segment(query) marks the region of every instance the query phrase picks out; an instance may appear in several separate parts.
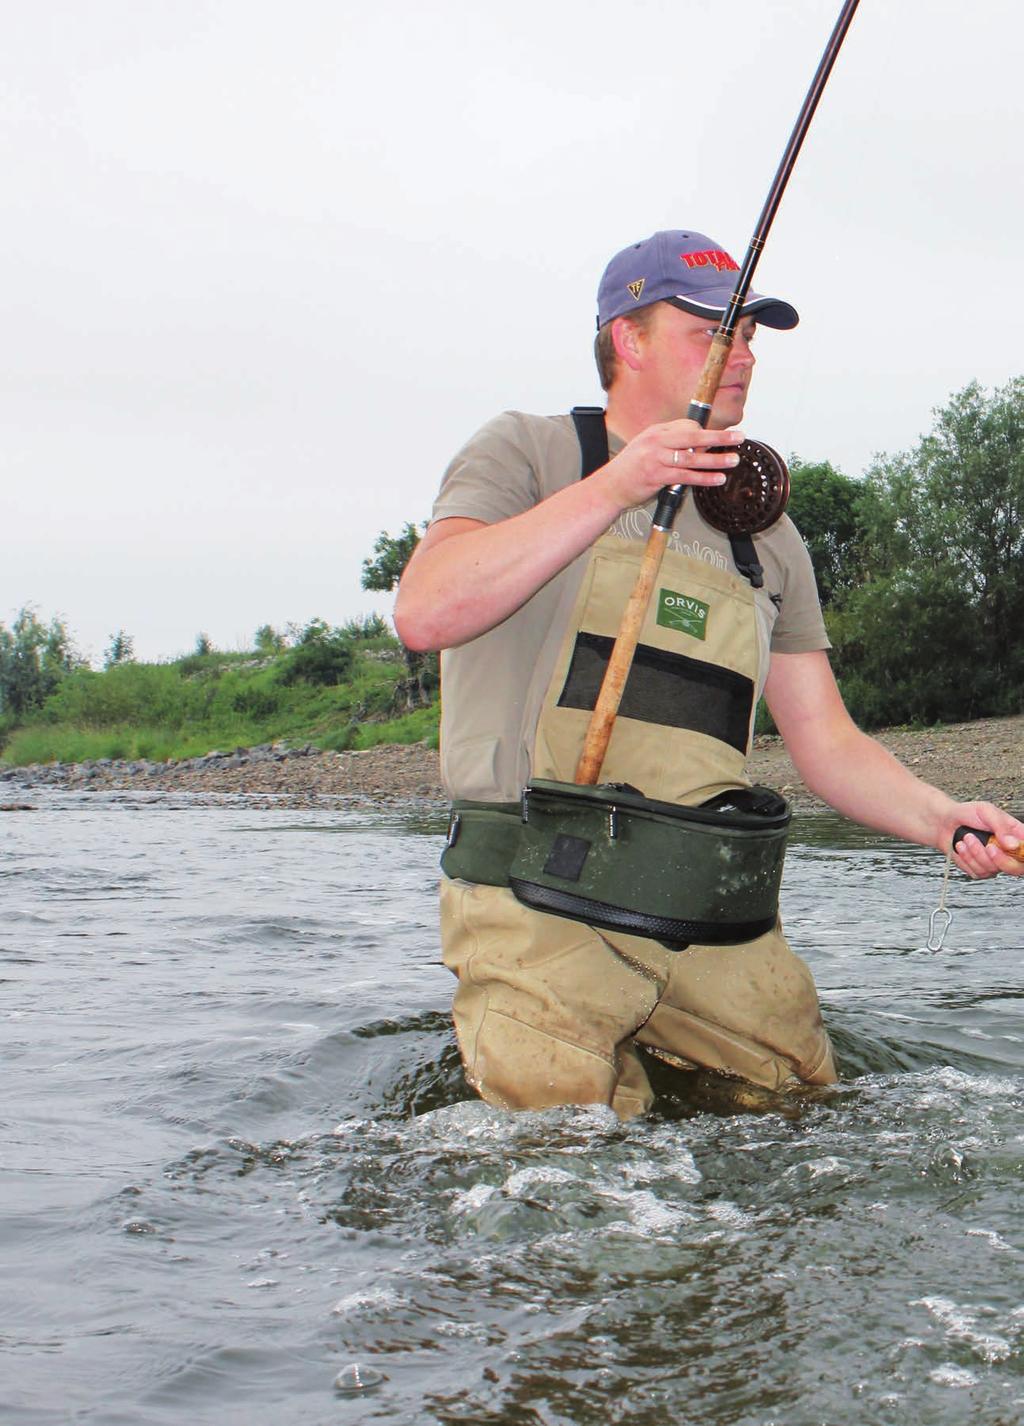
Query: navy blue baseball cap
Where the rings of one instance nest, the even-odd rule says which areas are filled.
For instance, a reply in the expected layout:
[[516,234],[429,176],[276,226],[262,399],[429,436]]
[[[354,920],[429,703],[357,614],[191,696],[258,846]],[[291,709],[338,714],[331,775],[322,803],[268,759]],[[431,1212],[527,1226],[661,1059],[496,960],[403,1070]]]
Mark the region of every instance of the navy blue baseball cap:
[[[598,292],[598,329],[617,317],[662,300],[693,314],[721,320],[732,294],[739,265],[717,242],[705,235],[690,231],[666,230],[634,244],[614,256],[603,273]],[[795,328],[800,318],[794,307],[784,301],[749,291],[741,315],[755,317],[759,323],[779,329]]]

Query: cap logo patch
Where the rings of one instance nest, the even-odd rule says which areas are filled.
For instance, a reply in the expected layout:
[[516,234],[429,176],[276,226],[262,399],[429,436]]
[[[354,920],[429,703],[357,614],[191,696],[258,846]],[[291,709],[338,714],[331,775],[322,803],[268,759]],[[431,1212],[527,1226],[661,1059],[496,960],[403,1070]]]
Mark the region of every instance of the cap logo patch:
[[639,300],[645,285],[646,278],[641,278],[626,285],[634,300]]
[[719,271],[739,271],[738,265],[730,255],[721,250],[706,250],[698,252],[679,254],[681,260],[691,269],[711,265]]

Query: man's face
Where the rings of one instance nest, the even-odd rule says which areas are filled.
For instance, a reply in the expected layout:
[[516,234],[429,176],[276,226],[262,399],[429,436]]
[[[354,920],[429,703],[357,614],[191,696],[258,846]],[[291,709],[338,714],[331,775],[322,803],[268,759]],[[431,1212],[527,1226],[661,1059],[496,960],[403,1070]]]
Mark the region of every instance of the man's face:
[[[658,412],[654,419],[669,420],[684,416],[703,369],[718,323],[680,310],[667,303],[659,303],[650,324],[644,333],[644,386]],[[757,326],[753,318],[744,318],[737,327],[732,348],[713,404],[709,428],[725,429],[741,422],[755,359],[750,346]]]

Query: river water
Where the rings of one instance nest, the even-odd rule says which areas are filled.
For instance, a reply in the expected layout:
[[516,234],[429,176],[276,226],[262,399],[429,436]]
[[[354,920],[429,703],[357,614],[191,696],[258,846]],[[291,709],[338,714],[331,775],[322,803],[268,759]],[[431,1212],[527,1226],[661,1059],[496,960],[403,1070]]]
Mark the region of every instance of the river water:
[[31,793],[36,810],[0,818],[0,1053],[3,1069],[0,1229],[3,1426],[90,1422],[95,1426],[345,1426],[351,1422],[739,1426],[883,1426],[1024,1423],[1024,1236],[1018,1204],[1024,1153],[1024,1014],[1020,885],[951,881],[952,928],[940,953],[926,950],[928,916],[941,891],[942,859],[819,816],[796,823],[782,908],[790,938],[814,969],[844,1074],[835,1093],[795,1110],[730,1113],[667,1082],[656,1113],[625,1126],[597,1107],[512,1116],[486,1108],[466,1090],[448,1021],[451,979],[439,962],[434,893],[443,822],[435,812],[282,811],[231,800],[200,808],[179,795]]

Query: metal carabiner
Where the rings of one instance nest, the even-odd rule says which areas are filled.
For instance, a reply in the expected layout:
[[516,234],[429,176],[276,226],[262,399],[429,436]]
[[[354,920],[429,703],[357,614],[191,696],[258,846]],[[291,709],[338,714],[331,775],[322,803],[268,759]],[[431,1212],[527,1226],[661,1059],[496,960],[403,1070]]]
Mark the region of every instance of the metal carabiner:
[[929,919],[929,933],[925,948],[932,952],[938,952],[942,947],[945,936],[952,921],[952,915],[947,908],[946,904],[952,861],[952,846],[947,853],[941,890],[938,904],[932,912]]
[[929,951],[934,952],[941,950],[947,932],[952,922],[952,913],[941,904],[933,910],[929,919],[929,932],[926,947]]

